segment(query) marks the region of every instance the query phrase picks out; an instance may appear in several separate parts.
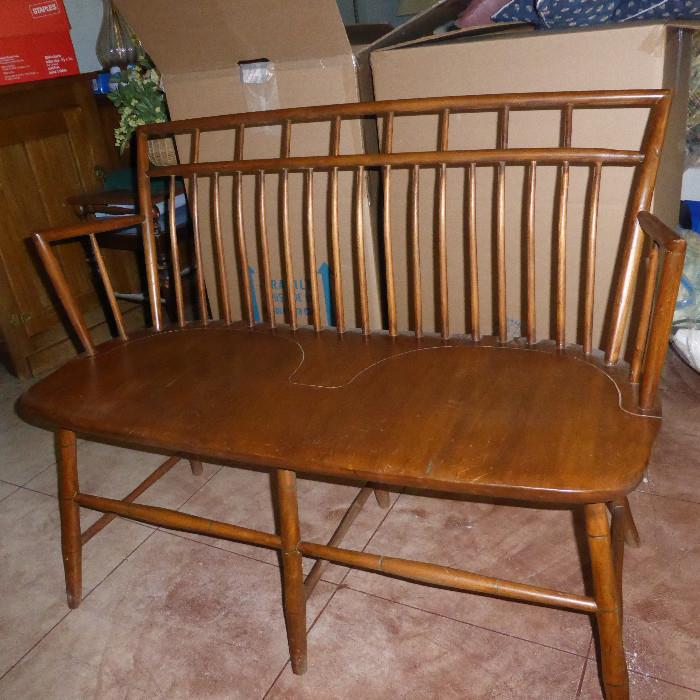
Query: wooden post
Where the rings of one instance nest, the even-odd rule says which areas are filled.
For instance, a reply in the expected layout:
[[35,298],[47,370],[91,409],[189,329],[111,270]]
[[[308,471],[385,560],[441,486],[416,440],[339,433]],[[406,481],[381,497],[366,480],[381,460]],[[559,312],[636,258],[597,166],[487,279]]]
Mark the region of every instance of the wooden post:
[[303,674],[307,667],[306,618],[306,598],[304,588],[302,564],[302,556],[299,549],[300,537],[296,485],[296,474],[292,471],[280,469],[276,472],[280,526],[282,567],[283,571],[283,593],[285,617],[292,670],[297,675]]
[[71,609],[77,608],[81,602],[82,554],[79,505],[74,499],[79,490],[77,472],[77,457],[75,433],[65,430],[57,430],[56,437],[59,506],[61,525],[61,542],[65,576],[67,600],[68,604]]
[[606,700],[629,700],[629,684],[623,645],[619,591],[615,572],[606,505],[602,504],[585,505],[585,516],[594,587],[594,596],[597,606],[596,614],[602,669]]

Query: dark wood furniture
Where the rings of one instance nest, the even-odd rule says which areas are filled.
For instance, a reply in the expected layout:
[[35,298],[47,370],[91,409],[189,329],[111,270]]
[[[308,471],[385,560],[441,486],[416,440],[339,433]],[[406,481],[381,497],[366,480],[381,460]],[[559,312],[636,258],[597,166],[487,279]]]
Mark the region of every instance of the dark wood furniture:
[[[124,189],[85,193],[68,198],[67,202],[71,205],[82,220],[121,216],[137,213],[139,208],[138,199],[136,192]],[[152,211],[160,293],[160,297],[164,302],[168,316],[173,322],[177,320],[177,306],[170,253],[169,234],[160,223],[161,216],[158,204],[167,205],[167,192],[163,191],[151,195],[153,207]],[[100,237],[101,249],[126,250],[136,253],[141,261],[143,253],[143,241],[138,228],[133,227],[107,232]],[[182,277],[187,277],[193,272],[190,245],[192,234],[191,226],[188,222],[176,225],[179,250],[184,252],[188,265],[181,270]],[[143,291],[121,293],[115,290],[115,297],[140,302],[147,301],[147,294]],[[186,189],[178,183],[175,188],[175,196],[183,195]],[[146,287],[145,280],[142,280],[142,289]],[[92,255],[91,260],[96,267],[96,261]]]
[[[67,333],[63,313],[47,285],[33,247],[26,244],[28,233],[41,227],[67,225],[79,221],[71,207],[65,206],[67,197],[96,189],[100,186],[99,171],[112,166],[112,139],[105,141],[88,76],[81,75],[0,88],[0,341],[4,341],[11,369],[22,378],[44,373],[76,354],[75,344]],[[99,296],[95,290],[90,270],[84,266],[84,247],[77,241],[62,246],[59,253],[72,289],[89,326],[101,342],[111,337]],[[105,261],[116,284],[122,290],[138,290],[138,270],[132,255],[121,251],[106,251]],[[142,308],[124,304],[126,326],[133,329],[144,326]]]
[[[302,674],[306,667],[306,599],[317,581],[322,560],[439,586],[590,613],[596,617],[606,698],[628,698],[628,679],[622,640],[621,579],[624,543],[639,543],[626,495],[640,482],[661,420],[657,391],[684,256],[685,242],[645,210],[650,204],[670,102],[668,91],[644,91],[493,95],[326,106],[206,118],[145,127],[137,134],[142,212],[151,211],[149,178],[162,175],[192,179],[196,255],[200,256],[199,206],[212,207],[222,320],[186,323],[180,298],[177,324],[166,327],[162,320],[152,218],[135,215],[130,223],[143,225],[154,329],[94,345],[53,251],[53,243],[87,235],[98,256],[97,236],[115,228],[110,221],[35,233],[36,245],[85,353],[33,387],[20,400],[21,415],[57,433],[63,553],[69,606],[78,606],[81,595],[81,545],[94,533],[80,531],[80,506],[157,525],[273,548],[281,552],[286,620],[293,671]],[[594,587],[587,596],[429,564],[341,548],[342,535],[375,484],[547,504],[566,504],[584,511]],[[262,532],[162,508],[85,493],[78,486],[75,435],[173,455],[161,470],[180,456],[230,465],[267,467],[275,477],[280,533]],[[420,170],[437,170],[435,247],[440,333],[423,332],[420,266],[415,264],[407,285],[414,311],[414,332],[399,334],[396,328],[396,283],[389,216],[384,217],[386,329],[370,328],[363,244],[362,177],[367,169],[380,168],[385,194],[396,169],[410,169],[410,248],[416,261],[419,238],[417,208]],[[306,264],[314,271],[317,237],[312,214],[314,173],[328,171],[329,219],[335,328],[323,327],[318,288],[311,278],[312,327],[297,327],[294,294],[287,296],[284,320],[275,313],[271,290],[265,180],[273,174],[279,184],[282,243],[288,281],[292,279],[287,179],[300,170],[308,182],[303,201]],[[476,273],[474,186],[477,167],[494,170],[496,269],[502,270],[506,245],[520,244],[520,237],[506,240],[504,226],[505,172],[508,167],[525,167],[523,247],[527,296],[523,337],[507,340],[504,275],[495,275],[496,317],[495,335],[481,334]],[[634,169],[618,284],[610,306],[610,327],[605,346],[597,351],[592,344],[596,223],[602,171],[622,167]],[[551,340],[534,338],[534,208],[537,172],[545,167],[559,169],[554,288],[555,332]],[[445,231],[446,169],[467,168],[467,238],[473,254],[463,283],[470,287],[470,334],[459,338],[449,333]],[[391,142],[394,119],[411,114],[438,114],[440,145],[444,146],[452,113],[495,112],[500,116],[496,149],[394,153]],[[583,167],[591,179],[584,219],[587,267],[582,293],[583,344],[568,344],[564,335],[566,284],[564,266],[569,173]],[[301,541],[295,485],[296,473],[353,480],[363,488],[329,544]],[[589,108],[648,109],[648,128],[640,150],[571,147],[572,113]],[[233,173],[234,225],[241,270],[257,253],[263,273],[264,323],[254,324],[249,278],[242,274],[243,320],[233,320],[222,251],[220,177]],[[553,110],[561,114],[563,143],[555,148],[507,148],[508,116],[520,110]],[[383,117],[384,146],[381,154],[338,155],[343,120],[369,116]],[[146,139],[167,134],[191,135],[193,163],[151,168],[146,157]],[[330,121],[330,155],[290,158],[289,143],[296,123]],[[242,139],[250,126],[282,124],[280,158],[245,160]],[[236,129],[238,147],[233,161],[198,162],[200,138],[210,130]],[[256,177],[258,251],[245,250],[241,200],[243,179]],[[338,171],[354,171],[354,231],[338,231]],[[339,240],[352,234],[356,268],[340,269]],[[349,285],[356,291],[358,321],[344,307],[342,291]],[[304,582],[301,556],[317,558],[317,564]],[[198,183],[209,182],[212,199],[198,203]],[[630,323],[635,288],[642,288],[641,309]],[[620,358],[627,333],[633,346],[630,365]],[[204,308],[204,282],[198,276],[198,294]]]

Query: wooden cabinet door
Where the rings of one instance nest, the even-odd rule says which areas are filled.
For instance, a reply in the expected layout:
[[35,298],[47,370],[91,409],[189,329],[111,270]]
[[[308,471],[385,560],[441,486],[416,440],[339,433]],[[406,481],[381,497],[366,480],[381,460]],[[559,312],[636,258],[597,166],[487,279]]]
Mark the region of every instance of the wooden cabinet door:
[[[67,197],[100,188],[96,170],[105,160],[105,146],[93,104],[85,101],[84,88],[70,87],[70,94],[62,99],[46,100],[44,94],[37,102],[37,111],[6,116],[0,111],[0,257],[3,270],[0,274],[2,329],[16,372],[22,376],[40,373],[65,358],[71,351],[59,306],[42,272],[29,238],[33,230],[77,222],[73,208],[66,204]],[[71,288],[91,325],[104,324],[104,315],[82,242],[61,243],[56,248]],[[138,276],[133,254],[110,250],[107,256],[116,287],[126,291],[138,286]],[[49,349],[60,346],[55,362]]]

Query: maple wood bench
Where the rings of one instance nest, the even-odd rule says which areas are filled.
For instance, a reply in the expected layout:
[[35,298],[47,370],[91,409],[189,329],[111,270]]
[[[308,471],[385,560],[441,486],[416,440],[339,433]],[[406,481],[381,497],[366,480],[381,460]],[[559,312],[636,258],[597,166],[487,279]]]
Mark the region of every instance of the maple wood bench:
[[[477,96],[316,107],[196,119],[140,128],[137,143],[141,211],[151,212],[149,178],[182,176],[189,182],[198,273],[199,321],[186,321],[181,289],[177,289],[178,323],[163,327],[151,217],[136,216],[39,232],[33,238],[84,353],[26,391],[18,406],[24,419],[56,431],[63,554],[69,606],[77,607],[81,597],[81,546],[116,515],[156,525],[272,548],[281,552],[286,623],[293,671],[301,674],[306,666],[306,599],[319,577],[323,560],[439,586],[590,613],[596,615],[606,697],[628,698],[628,680],[622,641],[621,577],[624,540],[638,539],[626,497],[642,477],[661,420],[656,394],[684,255],[684,241],[648,213],[671,99],[666,90]],[[594,585],[591,595],[579,595],[450,568],[341,548],[341,537],[375,485],[575,506],[584,510]],[[180,458],[190,459],[196,471],[204,460],[232,466],[264,466],[275,474],[280,533],[263,532],[132,501]],[[100,233],[135,224],[143,226],[153,328],[127,338],[97,242]],[[616,283],[608,310],[609,328],[601,351],[593,340],[596,237],[616,233],[597,230],[601,184],[608,169],[634,169]],[[170,459],[122,501],[79,490],[75,436],[165,453]],[[95,348],[79,308],[68,289],[52,242],[89,235],[120,336]],[[329,545],[301,540],[295,486],[296,473],[356,481],[362,489]],[[535,210],[537,172],[556,172],[552,339],[536,340]],[[636,150],[572,147],[574,114],[588,109],[646,109],[649,115],[642,146]],[[465,172],[464,238],[469,255],[461,285],[466,291],[466,333],[450,333],[448,261],[454,253],[446,226],[447,172]],[[379,169],[385,201],[382,225],[384,328],[372,327],[363,199],[365,169]],[[584,203],[581,299],[567,314],[580,313],[579,344],[566,343],[567,304],[566,263],[570,175],[576,168],[590,178]],[[494,335],[483,335],[477,260],[477,172],[491,172],[494,199],[493,252]],[[394,258],[400,239],[392,234],[391,179],[408,169],[406,193],[408,332],[398,332],[399,278]],[[552,147],[508,148],[508,119],[517,112],[536,110],[561,115],[561,144]],[[448,151],[447,136],[452,115],[497,114],[496,148]],[[438,115],[437,149],[397,153],[392,142],[394,124],[410,115]],[[343,123],[361,117],[381,117],[384,137],[380,155],[339,154]],[[522,248],[524,303],[522,333],[510,339],[506,311],[506,250]],[[279,237],[285,292],[281,314],[271,292],[270,218],[264,184],[273,176],[279,192]],[[145,156],[147,138],[175,134],[190,139],[191,163],[151,168]],[[330,123],[329,155],[289,157],[293,128],[313,121]],[[512,166],[524,173],[522,226],[515,236],[506,231],[506,170]],[[245,159],[244,132],[259,126],[278,128],[281,140],[278,158]],[[300,325],[290,240],[303,235],[310,321]],[[229,292],[224,213],[231,206],[243,320],[238,319]],[[332,327],[324,322],[316,271],[316,247],[322,235],[328,238]],[[220,320],[208,320],[201,249],[211,234]],[[236,134],[233,161],[200,159],[200,138],[227,130]],[[419,224],[420,172],[434,173],[435,227]],[[352,173],[353,230],[340,230],[339,173]],[[290,220],[289,180],[295,172],[304,178],[301,232]],[[420,241],[433,236],[434,296],[421,282]],[[327,174],[328,215],[322,228],[314,218],[314,175]],[[247,176],[256,179],[254,221],[244,221],[243,183]],[[102,511],[105,516],[81,536],[79,507]],[[262,284],[256,288],[247,270],[251,261],[258,261]],[[343,267],[340,249],[350,240],[353,265]],[[302,555],[319,560],[304,582]],[[177,238],[172,236],[174,279],[179,280]],[[245,226],[254,228],[257,246],[246,245]],[[423,321],[435,306],[434,328]],[[223,194],[224,179],[230,179],[232,197]],[[629,363],[622,358],[628,336]]]

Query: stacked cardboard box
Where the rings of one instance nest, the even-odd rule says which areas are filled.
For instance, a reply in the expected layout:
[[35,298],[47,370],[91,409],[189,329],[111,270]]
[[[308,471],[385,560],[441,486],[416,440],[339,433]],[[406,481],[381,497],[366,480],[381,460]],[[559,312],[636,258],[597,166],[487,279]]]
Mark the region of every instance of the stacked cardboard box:
[[62,0],[3,0],[0,4],[0,85],[27,82],[75,74],[79,72],[78,65],[69,31],[70,27]]

